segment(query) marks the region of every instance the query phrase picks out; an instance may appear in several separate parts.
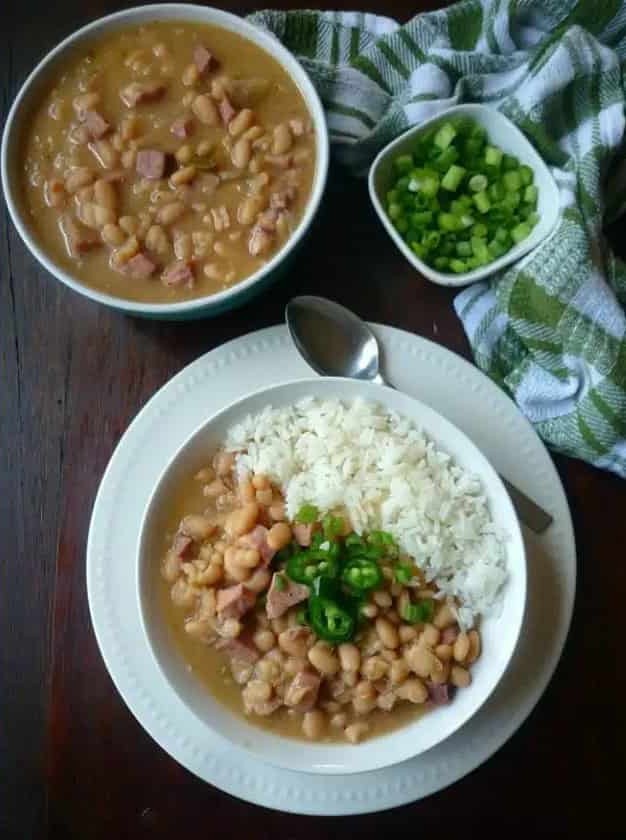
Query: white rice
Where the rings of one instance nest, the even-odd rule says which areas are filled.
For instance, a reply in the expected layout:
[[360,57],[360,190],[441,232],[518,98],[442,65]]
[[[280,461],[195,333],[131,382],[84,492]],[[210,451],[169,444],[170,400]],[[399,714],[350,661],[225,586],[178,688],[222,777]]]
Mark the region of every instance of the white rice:
[[283,489],[290,520],[305,503],[315,505],[322,514],[343,506],[358,533],[379,529],[391,532],[403,552],[413,557],[429,581],[434,580],[442,593],[457,597],[462,605],[459,616],[463,626],[471,626],[476,615],[493,611],[506,578],[505,555],[502,540],[494,525],[479,480],[456,465],[452,459],[404,417],[389,413],[379,404],[358,399],[349,403],[311,398],[280,409],[269,407],[228,430],[226,449],[237,452],[237,470],[264,474]]

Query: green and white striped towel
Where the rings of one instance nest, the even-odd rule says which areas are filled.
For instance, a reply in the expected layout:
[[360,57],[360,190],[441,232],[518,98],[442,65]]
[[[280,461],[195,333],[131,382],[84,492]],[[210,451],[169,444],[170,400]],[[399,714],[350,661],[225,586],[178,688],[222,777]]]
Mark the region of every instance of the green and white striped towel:
[[421,14],[402,26],[390,19],[366,14],[305,11],[256,13],[251,19],[276,35],[300,60],[311,76],[324,103],[336,155],[356,171],[363,171],[376,152],[399,132],[459,102],[488,102],[515,121],[549,164],[560,188],[562,214],[555,232],[532,253],[488,282],[474,284],[456,296],[455,304],[479,366],[509,392],[550,447],[626,476],[626,267],[611,252],[601,233],[602,221],[621,212],[626,182],[626,165],[607,170],[623,143],[625,93],[620,64],[626,60],[626,6],[615,0],[466,0],[445,10]]

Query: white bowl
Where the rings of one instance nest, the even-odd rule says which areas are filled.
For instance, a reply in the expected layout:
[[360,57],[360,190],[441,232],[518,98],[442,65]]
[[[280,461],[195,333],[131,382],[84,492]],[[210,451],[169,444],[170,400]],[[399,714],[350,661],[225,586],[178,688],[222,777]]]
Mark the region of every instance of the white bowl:
[[[291,770],[330,774],[364,772],[397,763],[426,751],[449,736],[473,716],[492,693],[505,671],[514,651],[523,620],[526,594],[526,568],[524,546],[518,522],[509,498],[498,476],[486,459],[464,434],[429,407],[397,391],[370,383],[334,378],[317,378],[283,384],[259,391],[232,404],[203,423],[180,448],[160,477],[148,504],[141,526],[137,557],[137,594],[143,629],[149,649],[170,687],[196,716],[219,737],[250,751],[267,762]],[[484,618],[481,624],[483,654],[472,668],[473,681],[469,687],[458,692],[450,704],[432,709],[420,719],[390,733],[353,745],[337,743],[315,744],[282,737],[252,725],[220,704],[188,670],[163,621],[157,595],[163,534],[159,523],[179,482],[223,442],[228,428],[248,414],[258,412],[268,405],[278,407],[291,404],[308,395],[349,400],[359,397],[381,403],[388,409],[410,418],[455,458],[456,462],[479,477],[483,485],[494,521],[507,536],[506,552],[509,577],[503,593],[502,608],[498,615]]]
[[[39,63],[23,84],[9,112],[3,134],[1,152],[1,179],[7,205],[13,222],[25,245],[42,265],[60,281],[75,291],[91,299],[131,314],[152,318],[181,319],[210,316],[241,304],[259,292],[276,277],[276,269],[292,254],[308,231],[320,203],[326,182],[329,157],[329,144],[326,120],[318,94],[300,63],[271,35],[239,17],[220,10],[198,5],[163,3],[127,9],[96,20],[66,38]],[[236,33],[253,42],[272,56],[285,70],[297,85],[305,101],[313,122],[316,139],[316,168],[310,196],[303,216],[297,228],[282,248],[263,266],[248,278],[226,290],[212,295],[176,303],[150,303],[131,301],[98,291],[85,285],[52,259],[40,246],[27,221],[20,197],[21,156],[20,138],[28,122],[30,114],[57,71],[77,48],[104,34],[155,20],[168,20],[215,25]]]
[[[533,249],[550,234],[556,225],[559,214],[559,200],[558,189],[552,175],[542,159],[520,130],[504,115],[494,108],[479,104],[466,104],[452,107],[441,113],[410,129],[390,143],[378,154],[369,171],[368,183],[371,200],[385,228],[406,259],[423,275],[439,285],[457,287],[477,281],[503,269]],[[469,117],[485,128],[491,143],[501,148],[504,152],[515,156],[533,169],[538,190],[538,208],[539,220],[527,238],[513,247],[505,254],[487,265],[462,274],[443,273],[428,265],[413,252],[395,228],[385,210],[385,195],[391,187],[393,172],[393,161],[399,155],[412,152],[416,137],[436,125],[453,117]]]

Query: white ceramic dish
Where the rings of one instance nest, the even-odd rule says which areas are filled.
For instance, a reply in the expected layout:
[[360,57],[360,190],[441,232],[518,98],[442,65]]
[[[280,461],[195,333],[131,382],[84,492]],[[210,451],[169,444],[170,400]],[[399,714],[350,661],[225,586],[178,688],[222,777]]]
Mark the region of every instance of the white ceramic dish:
[[171,379],[141,410],[120,441],[104,474],[94,506],[87,548],[87,588],[93,626],[104,661],[119,692],[142,726],[172,757],[197,776],[231,795],[277,810],[318,815],[345,815],[383,810],[423,798],[451,784],[477,768],[508,740],[530,713],[541,696],[558,662],[571,620],[576,580],[576,553],[571,519],[562,485],[545,447],[509,398],[473,366],[441,346],[393,327],[373,326],[384,353],[386,373],[398,388],[431,404],[471,437],[500,472],[553,513],[555,523],[539,538],[525,531],[528,581],[527,614],[512,664],[490,699],[468,723],[442,743],[417,758],[372,773],[335,776],[288,771],[265,763],[212,733],[180,699],[163,676],[147,646],[136,595],[136,568],[128,559],[136,554],[142,517],[156,482],[175,452],[206,417],[256,388],[312,375],[294,348],[284,327],[274,327],[243,336],[209,352]]
[[[23,84],[9,112],[2,139],[1,156],[1,174],[3,190],[11,218],[25,245],[42,265],[56,278],[79,294],[127,313],[151,318],[180,319],[211,316],[243,303],[259,292],[275,278],[277,269],[289,258],[307,233],[321,201],[327,177],[329,154],[328,132],[321,102],[308,76],[298,61],[272,36],[241,18],[220,10],[198,5],[163,3],[127,9],[96,20],[66,38],[39,63]],[[32,109],[51,82],[57,69],[76,49],[105,34],[117,30],[140,25],[155,20],[167,20],[216,25],[245,37],[273,56],[297,84],[313,120],[316,138],[316,168],[310,197],[300,224],[286,243],[266,264],[251,276],[231,288],[213,295],[177,303],[148,303],[125,300],[93,289],[83,284],[51,258],[40,246],[26,221],[19,196],[20,160],[20,139]]]
[[[518,522],[509,498],[498,476],[487,460],[462,432],[426,405],[398,391],[367,382],[328,378],[314,378],[263,389],[229,406],[203,423],[176,453],[158,481],[148,505],[142,526],[139,550],[137,588],[147,642],[166,679],[192,712],[215,733],[254,753],[260,758],[287,769],[318,773],[354,773],[374,770],[416,756],[441,742],[471,718],[490,696],[506,669],[515,648],[522,622],[526,595],[526,571],[524,547]],[[307,396],[352,400],[358,397],[379,402],[387,408],[409,418],[432,438],[464,468],[479,477],[485,490],[494,522],[507,537],[505,548],[509,578],[504,590],[501,610],[497,616],[486,616],[480,624],[484,653],[473,667],[471,686],[457,693],[450,704],[433,709],[420,719],[383,736],[369,739],[356,746],[343,743],[315,744],[282,737],[254,726],[230,712],[208,693],[206,687],[188,670],[163,621],[156,590],[160,583],[159,572],[163,536],[159,526],[181,480],[218,449],[230,427],[269,405],[276,407],[292,404]]]
[[[375,209],[385,228],[402,254],[421,274],[437,284],[447,286],[462,286],[484,278],[504,268],[531,251],[553,231],[558,220],[559,210],[558,188],[547,166],[520,130],[505,116],[494,108],[479,104],[465,104],[452,107],[407,131],[386,146],[378,155],[370,168],[368,182],[370,196]],[[412,251],[392,224],[384,208],[385,196],[391,186],[393,161],[399,155],[412,152],[415,138],[425,131],[452,117],[470,117],[486,129],[491,142],[533,169],[538,190],[538,208],[539,220],[527,238],[490,264],[462,274],[443,273],[428,265]]]
[[511,666],[484,707],[456,733],[418,758],[371,773],[334,776],[289,771],[268,764],[214,734],[185,705],[164,678],[147,646],[136,595],[136,567],[130,560],[137,552],[140,524],[154,486],[171,457],[206,417],[257,388],[312,375],[292,344],[285,327],[273,327],[242,336],[207,353],[175,376],[146,403],[120,440],[103,477],[94,506],[87,545],[87,588],[92,622],[102,656],[117,689],[135,717],[161,748],[198,777],[230,794],[265,807],[312,815],[344,815],[372,812],[403,805],[441,790],[477,768],[507,741],[529,715],[545,689],[559,660],[571,619],[576,583],[576,552],[571,518],[560,478],[543,444],[506,394],[468,362],[440,346],[415,335],[391,327],[373,325],[385,357],[385,372],[398,388],[429,403],[458,426],[484,451],[496,468],[553,514],[555,523],[540,537],[525,531],[528,584],[527,608],[524,625]]

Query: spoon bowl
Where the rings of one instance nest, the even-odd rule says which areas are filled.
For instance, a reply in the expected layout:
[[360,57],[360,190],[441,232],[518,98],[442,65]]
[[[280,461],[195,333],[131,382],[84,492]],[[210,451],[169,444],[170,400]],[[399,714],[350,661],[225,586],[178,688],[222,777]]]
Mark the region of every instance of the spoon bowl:
[[339,304],[324,298],[313,296],[300,296],[292,299],[287,305],[285,313],[287,326],[297,349],[310,366],[319,374],[373,381],[383,385],[383,380],[379,373],[380,359],[378,342],[366,323],[352,312]]

